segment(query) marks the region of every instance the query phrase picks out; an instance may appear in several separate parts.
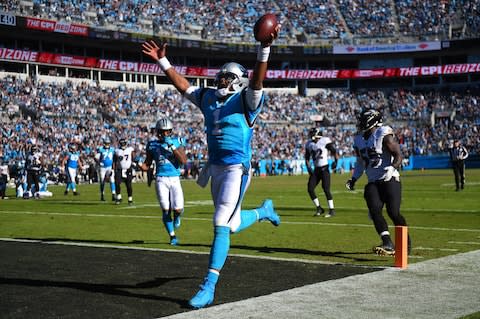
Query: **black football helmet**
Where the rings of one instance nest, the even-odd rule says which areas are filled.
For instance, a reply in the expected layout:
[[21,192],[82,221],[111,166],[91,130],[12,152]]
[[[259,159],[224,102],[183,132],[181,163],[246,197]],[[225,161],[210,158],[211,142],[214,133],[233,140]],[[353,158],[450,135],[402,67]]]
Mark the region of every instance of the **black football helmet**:
[[380,112],[376,110],[372,109],[369,109],[362,111],[359,117],[358,122],[358,127],[360,131],[365,132],[369,130],[374,127],[378,126],[383,123],[382,122],[382,116]]
[[309,130],[309,137],[313,140],[317,140],[321,138],[322,136],[322,132],[320,128],[314,127]]
[[127,146],[127,142],[125,138],[121,138],[119,141],[119,145],[123,148]]

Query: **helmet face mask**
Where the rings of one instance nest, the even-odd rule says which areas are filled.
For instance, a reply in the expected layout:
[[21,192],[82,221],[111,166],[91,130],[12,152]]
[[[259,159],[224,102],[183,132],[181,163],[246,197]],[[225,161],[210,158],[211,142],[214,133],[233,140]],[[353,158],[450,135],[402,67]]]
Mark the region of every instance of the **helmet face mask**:
[[314,141],[315,141],[319,140],[322,136],[322,132],[320,128],[311,128],[309,132],[309,137]]
[[173,125],[171,121],[167,118],[162,118],[158,120],[155,127],[157,134],[160,138],[170,135],[173,129]]
[[127,143],[126,139],[122,138],[123,139],[120,139],[119,144],[123,150],[125,147],[126,149]]
[[109,148],[111,143],[111,141],[108,137],[103,139],[103,143],[105,148]]
[[234,62],[230,62],[223,65],[220,70],[217,74],[214,83],[217,87],[217,92],[222,96],[238,92],[247,87],[249,83],[248,72],[243,66]]
[[373,128],[382,124],[382,117],[381,113],[376,110],[372,109],[369,109],[364,111],[360,114],[358,122],[358,126],[359,130],[365,133],[366,132]]

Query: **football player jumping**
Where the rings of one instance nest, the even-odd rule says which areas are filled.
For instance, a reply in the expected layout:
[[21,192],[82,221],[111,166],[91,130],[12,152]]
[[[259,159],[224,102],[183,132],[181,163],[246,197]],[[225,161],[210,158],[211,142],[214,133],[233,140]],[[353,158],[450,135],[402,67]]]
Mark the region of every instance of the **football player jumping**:
[[258,51],[256,64],[250,81],[247,70],[239,64],[231,62],[222,66],[215,79],[216,88],[202,88],[190,86],[189,82],[172,67],[166,56],[166,43],[159,47],[154,41],[143,43],[143,53],[149,56],[157,62],[178,91],[197,106],[203,114],[206,128],[208,151],[208,162],[203,169],[197,182],[202,186],[206,186],[211,176],[211,193],[215,209],[214,216],[214,237],[210,253],[210,259],[207,274],[199,290],[188,303],[194,308],[203,308],[213,302],[216,284],[227,257],[230,246],[230,233],[237,233],[258,221],[268,220],[275,226],[280,225],[280,219],[275,211],[271,200],[266,199],[261,207],[250,210],[241,210],[241,204],[251,178],[251,140],[256,119],[262,108],[264,100],[263,86],[271,44],[278,34],[280,26],[278,24],[268,42],[262,43]]
[[[364,189],[364,195],[368,208],[370,217],[373,221],[376,230],[383,242],[379,245],[374,247],[373,250],[377,255],[395,255],[395,248],[390,236],[387,223],[382,213],[384,204],[388,215],[396,226],[407,226],[406,219],[400,214],[401,194],[401,187],[399,171],[402,160],[401,150],[391,127],[382,125],[382,117],[381,113],[373,109],[367,109],[360,114],[358,126],[359,130],[359,134],[354,137],[354,149],[357,159],[353,175],[351,179],[347,181],[346,186],[348,190],[354,190],[355,183],[362,175],[364,171],[368,177],[368,182]],[[411,242],[409,236],[408,241],[408,250],[411,251]]]

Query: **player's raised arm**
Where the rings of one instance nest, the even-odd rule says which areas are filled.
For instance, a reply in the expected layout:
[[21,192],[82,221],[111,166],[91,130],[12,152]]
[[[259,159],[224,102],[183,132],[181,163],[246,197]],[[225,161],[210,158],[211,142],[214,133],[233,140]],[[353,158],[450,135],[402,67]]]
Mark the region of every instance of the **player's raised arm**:
[[275,39],[277,38],[280,30],[281,25],[276,23],[274,30],[267,39],[260,41],[261,45],[257,54],[257,60],[255,65],[249,87],[255,90],[261,90],[263,87],[263,82],[268,66],[268,60],[270,52],[270,47]]
[[142,52],[146,55],[150,57],[159,64],[161,69],[180,93],[183,95],[190,86],[190,84],[187,79],[177,72],[172,66],[168,60],[166,56],[166,51],[167,43],[164,43],[159,47],[155,41],[151,40],[152,41],[147,41],[142,44]]

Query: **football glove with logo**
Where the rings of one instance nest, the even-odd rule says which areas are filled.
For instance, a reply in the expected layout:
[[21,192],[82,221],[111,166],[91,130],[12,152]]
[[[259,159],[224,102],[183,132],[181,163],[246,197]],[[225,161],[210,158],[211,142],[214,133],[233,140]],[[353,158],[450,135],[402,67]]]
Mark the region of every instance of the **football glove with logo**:
[[356,180],[356,179],[352,177],[352,178],[347,181],[345,185],[348,190],[353,191],[355,188],[354,187]]
[[388,166],[384,168],[385,172],[383,176],[380,178],[382,179],[386,182],[390,181],[393,177],[396,181],[399,181],[399,174],[397,170],[392,166]]

